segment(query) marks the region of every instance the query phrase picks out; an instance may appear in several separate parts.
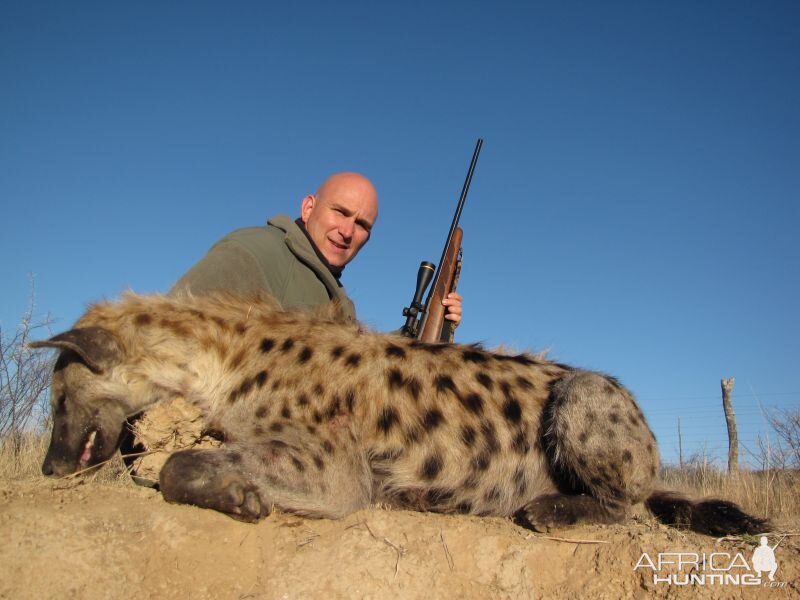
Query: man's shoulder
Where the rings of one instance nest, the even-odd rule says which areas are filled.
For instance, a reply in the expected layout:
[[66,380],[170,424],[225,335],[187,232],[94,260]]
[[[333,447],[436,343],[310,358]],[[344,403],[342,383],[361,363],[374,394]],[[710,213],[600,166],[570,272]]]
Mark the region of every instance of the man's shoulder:
[[[275,224],[276,219],[274,218],[264,225],[240,228],[231,232],[217,242],[218,245],[238,244],[254,252],[258,252],[267,249],[273,250],[286,248],[285,240],[287,236],[287,229]],[[290,224],[296,227],[297,226],[286,217],[285,218]],[[278,219],[277,222],[283,224],[282,220]]]

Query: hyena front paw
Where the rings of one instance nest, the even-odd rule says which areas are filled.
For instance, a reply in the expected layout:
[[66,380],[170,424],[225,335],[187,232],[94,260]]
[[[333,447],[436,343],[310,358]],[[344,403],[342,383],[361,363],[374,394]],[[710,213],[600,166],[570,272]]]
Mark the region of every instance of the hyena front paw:
[[169,502],[190,504],[219,511],[246,522],[256,522],[270,513],[269,507],[262,500],[256,487],[234,466],[225,460],[225,452],[212,450],[189,450],[174,454],[166,462],[160,473],[160,485],[163,496]]

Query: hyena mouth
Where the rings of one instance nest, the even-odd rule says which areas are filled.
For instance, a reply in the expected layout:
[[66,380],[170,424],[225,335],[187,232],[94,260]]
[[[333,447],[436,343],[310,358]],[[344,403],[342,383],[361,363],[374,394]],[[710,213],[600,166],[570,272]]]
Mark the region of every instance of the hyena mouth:
[[83,450],[79,459],[79,469],[85,468],[87,466],[92,455],[92,452],[97,434],[97,430],[92,430],[89,434],[86,442],[85,442]]

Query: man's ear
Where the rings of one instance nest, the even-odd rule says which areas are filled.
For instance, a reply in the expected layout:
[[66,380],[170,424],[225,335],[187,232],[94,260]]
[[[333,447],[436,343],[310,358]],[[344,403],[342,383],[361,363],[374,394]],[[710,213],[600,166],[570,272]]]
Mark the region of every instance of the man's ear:
[[29,343],[31,348],[56,348],[62,350],[70,350],[76,352],[91,370],[97,373],[102,373],[120,362],[122,358],[122,352],[119,344],[114,335],[106,329],[99,327],[86,327],[82,328],[76,328],[57,335],[48,340]]
[[308,220],[313,209],[316,203],[316,196],[312,195],[307,195],[303,200],[301,204],[301,219],[304,224],[307,224]]

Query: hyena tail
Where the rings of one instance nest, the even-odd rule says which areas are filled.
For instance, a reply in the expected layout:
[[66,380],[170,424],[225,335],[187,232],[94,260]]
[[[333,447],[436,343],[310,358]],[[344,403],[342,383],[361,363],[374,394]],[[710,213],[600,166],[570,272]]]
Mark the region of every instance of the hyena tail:
[[662,523],[708,535],[717,536],[762,533],[771,529],[769,521],[749,515],[732,502],[719,499],[705,499],[694,501],[678,493],[669,491],[655,491],[645,502],[647,509]]

